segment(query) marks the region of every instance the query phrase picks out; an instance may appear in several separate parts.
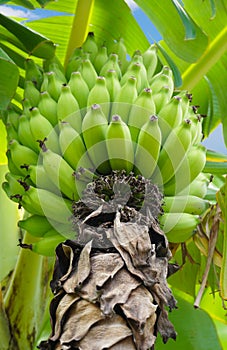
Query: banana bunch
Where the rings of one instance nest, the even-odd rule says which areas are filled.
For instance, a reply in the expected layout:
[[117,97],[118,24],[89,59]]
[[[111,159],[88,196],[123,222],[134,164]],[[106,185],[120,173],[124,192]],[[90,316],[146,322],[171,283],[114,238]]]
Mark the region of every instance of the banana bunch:
[[43,67],[38,66],[31,58],[25,61],[24,96],[21,108],[10,108],[5,119],[8,135],[8,148],[7,153],[9,170],[3,187],[10,198],[15,201],[30,214],[28,218],[19,222],[19,226],[40,239],[35,248],[39,254],[53,254],[53,249],[48,250],[48,241],[57,242],[76,235],[71,225],[72,205],[80,199],[87,184],[100,175],[107,175],[116,170],[124,170],[149,179],[161,189],[164,195],[164,214],[160,218],[161,226],[170,241],[181,242],[192,235],[201,215],[209,205],[204,199],[208,182],[201,173],[205,164],[206,154],[205,149],[200,143],[202,136],[200,116],[191,104],[191,96],[187,91],[175,92],[172,70],[166,66],[160,67],[155,45],[151,45],[145,52],[136,51],[129,60],[122,40],[116,41],[110,48],[96,43],[94,35],[89,35],[81,48],[76,48],[65,69],[56,57],[43,63]]

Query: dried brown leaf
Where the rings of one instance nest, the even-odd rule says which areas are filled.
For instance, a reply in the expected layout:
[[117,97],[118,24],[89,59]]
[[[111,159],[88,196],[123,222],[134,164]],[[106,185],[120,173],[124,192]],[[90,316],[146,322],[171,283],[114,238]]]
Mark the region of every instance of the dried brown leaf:
[[119,315],[115,314],[111,317],[105,318],[104,320],[100,321],[92,327],[84,338],[80,341],[78,345],[80,349],[87,350],[91,350],[91,343],[92,345],[92,350],[102,350],[107,349],[114,345],[120,341],[132,335],[131,331],[126,324],[126,323]]
[[81,287],[82,284],[86,279],[89,276],[91,268],[90,263],[90,254],[92,246],[92,241],[89,241],[84,247],[81,252],[78,263],[77,267],[76,272],[73,271],[70,276],[66,281],[63,286],[64,290],[68,293],[74,293],[76,289]]
[[112,315],[114,307],[118,304],[122,304],[126,302],[132,290],[133,290],[141,284],[139,280],[134,278],[126,269],[122,269],[116,273],[113,279],[108,280],[106,284],[104,285],[100,299],[100,308],[105,315]]
[[68,343],[74,341],[78,341],[84,337],[88,332],[91,327],[97,322],[103,319],[103,316],[98,306],[89,302],[85,300],[81,300],[73,304],[68,313],[66,322],[64,324],[62,334],[60,338],[61,344]]
[[136,350],[135,344],[134,343],[132,337],[127,337],[127,338],[110,347],[109,350]]
[[98,253],[91,257],[90,261],[91,263],[91,272],[88,279],[87,279],[78,293],[82,297],[90,301],[94,301],[98,298],[100,294],[99,290],[109,278],[113,278],[118,271],[123,267],[124,263],[122,259],[118,253],[108,253],[110,254],[102,253]]

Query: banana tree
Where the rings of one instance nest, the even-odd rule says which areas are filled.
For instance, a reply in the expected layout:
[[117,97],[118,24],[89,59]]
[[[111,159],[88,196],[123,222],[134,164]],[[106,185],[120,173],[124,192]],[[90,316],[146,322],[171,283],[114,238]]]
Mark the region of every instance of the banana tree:
[[[104,0],[77,1],[69,0],[62,2],[21,0],[13,3],[32,9],[41,6],[48,10],[57,11],[57,15],[23,23],[0,14],[1,116],[1,181],[3,185],[1,196],[2,248],[1,257],[1,296],[0,319],[1,349],[99,349],[175,349],[185,347],[189,349],[222,349],[226,344],[226,338],[222,333],[226,323],[224,303],[227,297],[226,270],[226,156],[209,150],[200,145],[202,137],[207,138],[220,122],[226,144],[226,73],[225,69],[226,49],[226,2],[201,2],[201,12],[197,12],[196,1],[135,1],[158,29],[164,39],[151,45],[125,2],[121,0],[106,4]],[[168,315],[166,305],[172,311]],[[6,194],[14,201],[9,201]]]

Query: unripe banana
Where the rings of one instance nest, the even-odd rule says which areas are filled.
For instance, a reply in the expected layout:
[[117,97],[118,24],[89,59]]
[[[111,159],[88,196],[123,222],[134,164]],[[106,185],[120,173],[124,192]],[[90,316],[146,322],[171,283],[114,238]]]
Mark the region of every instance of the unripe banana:
[[137,140],[138,135],[142,126],[146,123],[150,115],[155,115],[155,105],[152,96],[152,92],[150,88],[146,88],[142,90],[140,94],[135,101],[130,111],[128,119],[128,123],[133,143],[134,141],[134,147]]
[[26,146],[29,148],[30,148],[37,153],[39,153],[40,149],[37,142],[36,141],[33,136],[31,131],[30,122],[29,118],[24,114],[20,116],[18,130],[18,134],[19,142],[25,146]]
[[19,141],[18,138],[18,134],[16,130],[14,128],[12,124],[8,123],[6,123],[5,128],[6,126],[7,137],[7,141],[9,144],[10,140],[15,139],[18,141]]
[[118,55],[118,60],[119,66],[121,69],[121,70],[123,74],[126,70],[128,66],[127,55],[127,50],[124,44],[124,40],[125,39],[121,38],[119,40],[115,42],[111,48],[112,53],[114,53]]
[[25,81],[32,81],[38,90],[40,89],[43,79],[43,73],[41,67],[38,66],[34,61],[34,60],[29,58],[25,60]]
[[51,229],[52,229],[52,226],[49,220],[44,216],[36,215],[32,215],[25,219],[18,222],[18,226],[23,229],[27,231],[30,234],[36,237],[42,237],[45,233]]
[[210,205],[209,201],[202,199],[199,197],[191,195],[179,196],[165,196],[164,199],[164,204],[162,208],[163,208],[164,212],[169,213],[167,212],[176,213],[182,212],[196,215],[201,215],[208,209]]
[[117,94],[115,99],[112,105],[111,114],[114,115],[120,115],[121,119],[126,123],[127,123],[129,115],[130,110],[138,95],[137,93],[136,82],[136,78],[132,77],[130,77],[127,81],[122,87],[118,94]]
[[174,86],[173,77],[171,69],[167,66],[163,66],[162,70],[160,72],[153,76],[151,80],[149,81],[151,89],[154,91],[158,92],[163,86],[167,86],[170,88],[171,94],[172,95],[174,90]]
[[28,173],[28,169],[29,165],[36,165],[38,161],[38,155],[34,151],[27,147],[20,144],[19,143],[19,142],[15,140],[11,140],[9,143],[9,148],[11,152],[11,155],[13,163],[16,167],[18,171],[19,172],[16,173],[21,174],[26,176]]
[[24,207],[29,213],[44,216],[53,220],[57,219],[59,223],[67,224],[71,218],[72,212],[72,201],[59,196],[47,190],[43,189],[37,188],[30,186],[29,188],[20,199],[20,205]]
[[105,46],[101,46],[100,48],[99,46],[98,52],[94,60],[93,64],[95,68],[97,73],[99,74],[103,66],[104,66],[108,59],[107,48]]
[[162,229],[166,235],[169,242],[175,243],[179,243],[184,242],[193,236],[195,230],[200,221],[199,216],[181,212],[179,213],[165,213],[159,218],[160,224]]
[[121,89],[121,86],[119,81],[115,70],[108,70],[106,74],[106,85],[109,92],[110,97],[110,101],[113,102]]
[[190,103],[192,100],[192,95],[187,92],[187,91],[184,90],[182,91],[178,94],[175,96],[181,98],[182,117],[182,119],[188,118],[188,113],[190,105]]
[[159,155],[161,144],[161,132],[158,123],[158,118],[153,115],[148,120],[142,127],[138,137],[136,150],[135,155],[135,166],[134,170],[137,175],[139,173],[146,178],[150,178],[156,166]]
[[94,59],[98,52],[98,47],[96,43],[94,34],[93,32],[89,32],[85,41],[82,46],[83,52],[88,53],[91,60],[93,62]]
[[39,165],[30,165],[28,169],[28,172],[31,180],[34,186],[40,188],[50,191],[59,195],[60,193],[60,191],[56,184],[53,183],[49,178],[42,164],[37,164]]
[[130,77],[132,77],[136,78],[136,84],[137,92],[140,93],[140,92],[143,88],[148,86],[148,83],[145,78],[143,81],[142,70],[142,64],[138,62],[135,62],[134,64],[127,69],[124,75],[121,80],[121,86],[123,86],[127,81]]
[[14,129],[17,130],[18,130],[19,123],[19,119],[20,113],[18,113],[12,109],[9,109],[7,112],[6,120],[5,123],[3,119],[3,121],[6,125],[6,123],[11,123],[9,124],[13,125]]
[[147,70],[147,75],[148,81],[151,81],[152,78],[156,69],[158,61],[157,51],[157,47],[153,44],[142,54],[143,60],[143,62]]
[[122,74],[118,62],[118,55],[114,53],[113,53],[109,55],[108,59],[102,68],[99,74],[101,75],[99,76],[103,76],[105,77],[108,71],[111,70],[115,70],[117,74],[119,80],[120,79],[121,79]]
[[188,151],[180,166],[176,171],[174,175],[164,186],[164,193],[167,195],[173,195],[180,192],[190,184],[199,174],[203,169],[205,165],[206,159],[206,150],[204,146],[201,145],[196,147],[192,146]]
[[165,141],[168,136],[175,127],[179,125],[182,121],[182,112],[181,101],[182,101],[180,97],[173,97],[170,101],[161,108],[158,114],[159,120],[159,124],[162,134],[162,143],[163,145]]
[[62,84],[67,83],[67,80],[64,73],[64,68],[59,64],[61,63],[52,62],[48,64],[48,71],[50,72],[54,72],[56,76],[56,77]]
[[156,108],[156,113],[160,113],[158,112],[170,101],[172,94],[171,90],[168,86],[164,86],[157,92],[153,91],[153,98]]
[[40,98],[40,94],[39,90],[35,87],[33,82],[31,81],[27,81],[25,82],[24,91],[24,98],[29,100],[30,103],[33,107],[38,105]]
[[32,107],[32,106],[29,100],[27,99],[23,99],[22,102],[23,110],[23,114],[27,116],[29,119],[30,117],[30,110]]
[[53,99],[57,102],[59,97],[61,93],[62,81],[59,80],[54,72],[48,72],[47,74],[48,82],[47,86],[45,89],[45,91],[49,91],[48,92]]
[[106,146],[106,133],[108,125],[108,122],[105,115],[103,113],[100,106],[97,104],[93,104],[86,114],[82,122],[82,131],[83,137],[87,150],[88,154],[94,165],[95,169],[97,168],[102,173],[109,173],[111,169],[108,160],[108,156]]
[[77,201],[79,198],[76,187],[75,178],[73,175],[74,171],[66,161],[58,154],[53,152],[49,149],[47,149],[44,143],[41,143],[41,147],[43,160],[43,166],[50,181],[51,181],[59,188],[61,192],[69,198],[73,200]]
[[172,131],[167,138],[161,150],[157,165],[155,172],[152,177],[154,183],[160,184],[164,184],[168,182],[172,178],[186,156],[189,147],[191,143],[190,120],[185,120]]
[[21,169],[19,170],[17,166],[14,163],[12,159],[12,153],[10,149],[7,149],[6,154],[8,166],[8,168],[10,172],[11,173],[17,175],[21,175],[22,173],[21,174]]
[[97,78],[97,75],[96,71],[91,62],[89,59],[83,59],[80,67],[80,71],[83,78],[88,86],[89,90],[91,90],[93,86],[94,86]]
[[87,99],[89,93],[89,89],[87,85],[87,84],[82,77],[80,72],[78,71],[76,72],[72,72],[68,85],[70,86],[71,91],[73,95],[77,101],[79,105],[80,110],[83,110],[80,112],[84,115],[86,113]]
[[88,156],[87,151],[87,150],[82,139],[80,135],[76,130],[72,128],[70,124],[66,122],[61,122],[60,125],[59,143],[63,157],[74,170],[78,170],[79,167],[88,168],[88,169],[92,169],[93,165]]
[[203,198],[206,196],[208,188],[209,181],[206,176],[202,173],[200,173],[185,189],[178,193],[178,195],[184,195],[186,194],[198,196],[198,197]]
[[30,126],[33,137],[35,141],[37,141],[47,139],[46,143],[47,147],[53,151],[53,152],[60,153],[60,149],[58,141],[58,136],[51,123],[40,113],[38,108],[36,107],[35,107],[30,110],[31,117],[30,120]]
[[96,82],[92,89],[90,91],[88,96],[87,105],[89,107],[94,104],[99,104],[101,107],[103,112],[107,119],[108,120],[109,119],[110,99],[110,95],[106,86],[106,81],[104,77],[100,76],[98,78],[97,76]]
[[47,91],[48,87],[48,76],[49,72],[45,72],[43,75],[43,81],[40,88],[40,92]]
[[81,116],[79,108],[79,105],[77,101],[72,93],[69,85],[63,84],[61,89],[61,93],[57,104],[57,115],[59,120],[62,121],[67,121],[76,131],[80,133],[81,129]]
[[61,242],[65,241],[65,237],[57,233],[57,231],[55,234],[54,230],[51,230],[49,234],[49,236],[46,236],[42,238],[38,241],[31,244],[31,245],[28,244],[28,245],[27,249],[30,246],[30,249],[34,252],[40,255],[47,256],[54,256],[55,254],[55,250],[58,244],[63,243]]
[[114,115],[107,129],[106,136],[106,143],[108,152],[108,156],[109,160],[112,170],[124,170],[128,173],[133,169],[134,161],[134,154],[132,141],[129,129],[126,123],[124,123],[118,115]]
[[26,183],[29,183],[29,179],[25,177],[24,179],[22,176],[13,174],[9,172],[5,175],[6,182],[7,181],[5,189],[7,188],[7,194],[9,197],[17,194],[21,195],[25,193],[25,189],[23,185],[22,184],[23,182],[26,186]]
[[38,104],[38,108],[41,114],[54,126],[58,123],[57,112],[57,103],[50,95],[47,91],[43,91],[40,95],[40,100]]

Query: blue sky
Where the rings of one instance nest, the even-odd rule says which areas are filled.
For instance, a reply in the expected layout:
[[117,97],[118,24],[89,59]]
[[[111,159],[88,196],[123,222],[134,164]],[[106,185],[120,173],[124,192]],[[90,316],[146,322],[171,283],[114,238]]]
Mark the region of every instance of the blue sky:
[[[161,36],[157,30],[150,21],[134,2],[133,0],[125,0],[131,8],[135,17],[137,21],[140,25],[147,37],[150,42],[152,42],[154,38],[156,40],[160,40]],[[16,8],[11,6],[4,5],[0,5],[0,12],[6,15],[19,17],[31,19],[35,19],[41,16],[43,17],[48,15],[51,11],[46,11],[42,9],[33,11],[27,10],[21,7]],[[221,124],[209,137],[208,139],[203,142],[206,147],[223,153],[227,154],[227,150],[224,143],[223,138],[222,129]]]

